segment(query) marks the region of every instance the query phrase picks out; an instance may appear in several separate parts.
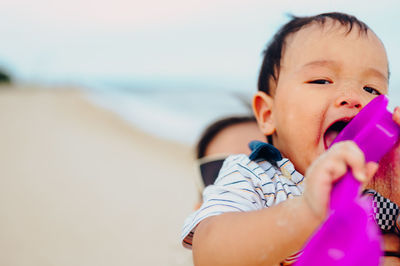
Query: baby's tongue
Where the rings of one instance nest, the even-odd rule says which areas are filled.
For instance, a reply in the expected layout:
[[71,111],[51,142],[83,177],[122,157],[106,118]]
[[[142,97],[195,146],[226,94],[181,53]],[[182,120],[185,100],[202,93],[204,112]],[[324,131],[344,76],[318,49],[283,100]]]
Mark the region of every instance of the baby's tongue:
[[338,131],[333,130],[329,130],[325,133],[324,138],[324,142],[326,150],[328,147],[329,149],[329,147],[332,143],[339,133]]

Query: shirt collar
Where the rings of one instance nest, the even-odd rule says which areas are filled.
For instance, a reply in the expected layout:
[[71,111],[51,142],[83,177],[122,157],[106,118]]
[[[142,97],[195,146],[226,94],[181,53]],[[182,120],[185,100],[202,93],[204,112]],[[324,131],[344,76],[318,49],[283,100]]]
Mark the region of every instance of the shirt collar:
[[249,143],[249,147],[252,151],[249,157],[250,159],[251,160],[264,159],[272,163],[275,163],[281,160],[282,160],[282,156],[279,150],[277,149],[272,145],[264,142],[258,141],[252,141]]

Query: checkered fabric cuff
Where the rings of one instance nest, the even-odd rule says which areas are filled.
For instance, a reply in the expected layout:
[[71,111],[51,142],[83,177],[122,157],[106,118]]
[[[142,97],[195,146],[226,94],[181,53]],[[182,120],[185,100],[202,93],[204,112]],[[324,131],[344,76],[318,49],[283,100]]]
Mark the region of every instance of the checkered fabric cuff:
[[400,236],[400,210],[399,206],[395,203],[384,197],[376,191],[371,189],[363,191],[363,195],[371,196],[373,200],[373,204],[374,218],[376,222],[383,232],[394,232]]

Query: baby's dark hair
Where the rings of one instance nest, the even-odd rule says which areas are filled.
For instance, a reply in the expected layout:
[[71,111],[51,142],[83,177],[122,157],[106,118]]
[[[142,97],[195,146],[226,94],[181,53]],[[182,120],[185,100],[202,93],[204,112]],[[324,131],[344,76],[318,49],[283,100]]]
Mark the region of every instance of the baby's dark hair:
[[369,28],[366,24],[355,17],[347,14],[336,12],[326,13],[313,16],[303,17],[298,17],[291,15],[291,20],[280,28],[280,30],[276,33],[263,52],[263,62],[260,70],[258,82],[258,90],[270,94],[270,81],[272,80],[277,81],[279,74],[282,55],[282,51],[284,47],[286,38],[291,34],[296,33],[304,27],[313,23],[325,24],[327,19],[331,19],[338,22],[343,26],[348,27],[347,34],[351,32],[354,26],[358,26],[359,32],[367,34]]
[[232,117],[228,117],[220,119],[214,122],[207,127],[202,134],[197,144],[196,149],[197,159],[199,159],[205,156],[205,153],[208,146],[210,142],[214,139],[216,135],[222,131],[230,126],[245,123],[252,122],[256,122],[256,120],[254,116],[230,116]]

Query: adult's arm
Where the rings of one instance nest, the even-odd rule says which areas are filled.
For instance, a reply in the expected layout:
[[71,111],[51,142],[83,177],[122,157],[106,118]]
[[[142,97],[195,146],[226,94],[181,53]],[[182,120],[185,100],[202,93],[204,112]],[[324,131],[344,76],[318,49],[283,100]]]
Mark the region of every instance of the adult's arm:
[[[372,180],[366,187],[371,188],[377,191],[383,196],[389,199],[395,203],[400,206],[400,141],[388,154],[384,156],[380,162],[379,168],[376,174]],[[400,252],[400,237],[395,234],[383,234],[384,245],[383,249],[386,251],[396,252]],[[383,265],[400,265],[400,258],[389,256],[391,257],[384,257]]]

